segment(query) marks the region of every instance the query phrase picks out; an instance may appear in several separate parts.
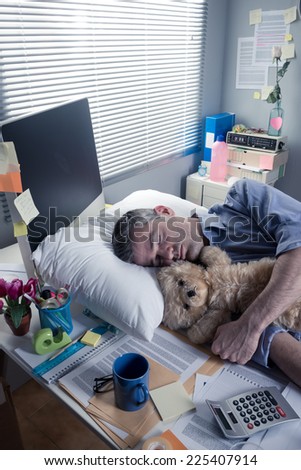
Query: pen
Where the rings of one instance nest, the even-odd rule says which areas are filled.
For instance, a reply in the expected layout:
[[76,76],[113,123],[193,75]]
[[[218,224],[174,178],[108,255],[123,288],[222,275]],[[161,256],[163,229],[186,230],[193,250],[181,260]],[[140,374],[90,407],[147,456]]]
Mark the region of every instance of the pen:
[[83,333],[78,337],[76,338],[71,342],[61,349],[57,351],[54,355],[49,358],[48,361],[51,361],[57,357],[71,346],[76,343],[82,338],[85,333]]

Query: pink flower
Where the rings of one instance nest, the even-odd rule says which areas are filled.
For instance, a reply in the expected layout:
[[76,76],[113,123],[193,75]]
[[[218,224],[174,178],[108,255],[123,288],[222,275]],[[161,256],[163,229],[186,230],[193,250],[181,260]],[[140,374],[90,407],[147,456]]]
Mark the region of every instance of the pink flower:
[[6,285],[6,281],[2,278],[0,280],[0,297],[5,297],[7,293]]
[[0,301],[0,312],[1,312],[4,306],[4,302],[1,300]]
[[11,283],[7,282],[6,284],[7,288],[7,295],[9,298],[10,299],[14,301],[18,299],[23,293],[23,281],[18,279],[14,279]]
[[27,293],[30,296],[34,298],[36,294],[37,287],[37,283],[38,283],[37,279],[31,278],[30,278],[24,286],[23,291],[23,293]]

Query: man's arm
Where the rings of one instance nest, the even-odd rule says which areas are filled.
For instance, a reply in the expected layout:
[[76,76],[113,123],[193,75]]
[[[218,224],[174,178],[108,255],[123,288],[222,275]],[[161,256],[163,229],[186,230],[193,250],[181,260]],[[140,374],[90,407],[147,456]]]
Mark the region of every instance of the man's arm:
[[219,327],[215,336],[212,346],[212,352],[220,357],[240,364],[244,364],[250,360],[256,350],[260,336],[264,329],[277,318],[301,296],[301,247],[284,253],[278,257],[269,283],[264,290],[237,321],[226,324]]

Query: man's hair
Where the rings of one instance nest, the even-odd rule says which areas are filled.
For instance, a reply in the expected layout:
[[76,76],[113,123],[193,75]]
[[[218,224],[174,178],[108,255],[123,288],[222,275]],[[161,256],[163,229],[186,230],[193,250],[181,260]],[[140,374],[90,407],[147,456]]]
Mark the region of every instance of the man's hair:
[[154,209],[147,209],[137,209],[129,211],[119,218],[114,227],[112,238],[112,242],[114,254],[123,261],[131,263],[133,258],[132,242],[132,238],[133,232],[134,227],[141,227],[150,222],[161,217],[155,211]]

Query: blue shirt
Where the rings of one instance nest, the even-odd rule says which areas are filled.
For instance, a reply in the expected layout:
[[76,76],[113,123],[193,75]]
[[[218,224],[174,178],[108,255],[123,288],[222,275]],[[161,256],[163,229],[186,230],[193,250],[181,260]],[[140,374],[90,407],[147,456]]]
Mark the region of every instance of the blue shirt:
[[265,257],[276,257],[285,252],[301,246],[301,203],[271,186],[248,179],[241,179],[230,188],[223,205],[216,204],[210,208],[207,216],[200,219],[204,234],[208,239],[211,245],[216,245],[227,252],[233,262],[244,262]]

